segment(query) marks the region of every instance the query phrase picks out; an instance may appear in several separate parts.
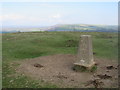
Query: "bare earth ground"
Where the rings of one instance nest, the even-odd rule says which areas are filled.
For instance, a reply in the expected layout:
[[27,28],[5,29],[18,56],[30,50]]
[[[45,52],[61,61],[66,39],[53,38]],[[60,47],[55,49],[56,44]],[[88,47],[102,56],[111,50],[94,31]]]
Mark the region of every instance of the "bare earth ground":
[[[100,59],[96,58],[95,57],[95,61],[98,65],[97,66],[97,71],[95,72],[77,72],[72,69],[73,65],[74,67],[73,62],[74,64],[76,60],[76,56],[75,55],[67,54],[57,54],[59,55],[45,56],[44,56],[32,59],[25,60],[21,62],[17,62],[21,64],[20,65],[17,69],[16,71],[19,73],[25,74],[26,76],[30,76],[31,78],[41,80],[45,82],[49,82],[53,84],[55,84],[60,87],[64,87],[73,88],[77,87],[81,88],[96,87],[109,87],[107,88],[114,87],[118,87],[118,68],[117,61],[113,60]],[[108,69],[107,67],[108,65]]]

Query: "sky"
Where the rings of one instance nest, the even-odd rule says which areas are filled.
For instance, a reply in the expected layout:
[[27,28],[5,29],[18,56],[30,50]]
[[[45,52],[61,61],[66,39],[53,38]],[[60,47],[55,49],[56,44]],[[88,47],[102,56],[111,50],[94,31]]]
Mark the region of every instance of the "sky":
[[25,26],[23,27],[32,27],[37,26],[41,27],[48,26],[52,26],[58,24],[90,24],[109,25],[117,25],[118,23],[118,2],[3,2],[1,5],[2,14],[0,14],[0,22],[2,22],[2,26],[5,27],[10,27],[14,26],[19,27]]

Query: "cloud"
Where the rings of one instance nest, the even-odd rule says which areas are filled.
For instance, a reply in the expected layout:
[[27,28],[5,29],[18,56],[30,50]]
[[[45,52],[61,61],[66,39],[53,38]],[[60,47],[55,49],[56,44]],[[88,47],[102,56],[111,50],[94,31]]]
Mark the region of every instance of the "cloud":
[[16,26],[24,25],[31,26],[32,24],[32,26],[36,25],[34,26],[39,25],[41,26],[44,25],[42,26],[46,25],[50,25],[57,24],[62,22],[62,15],[58,13],[56,13],[54,14],[42,16],[36,15],[38,16],[34,16],[30,15],[32,16],[23,14],[22,15],[20,14],[5,14],[1,16],[0,17],[0,23],[1,21],[4,26],[10,25],[8,26],[13,25],[18,25]]
[[60,14],[56,14],[51,17],[55,18],[61,18],[61,15]]
[[26,18],[25,17],[25,16],[13,14],[4,14],[6,15],[1,15],[0,18],[1,21],[10,20],[18,20]]
[[6,14],[1,16],[0,17],[0,21],[9,21],[7,20],[16,21],[23,21],[21,20],[26,21],[28,20],[29,21],[38,21],[38,18],[24,15],[19,15],[21,14],[17,15],[19,14]]
[[31,24],[29,25],[33,24],[33,25],[38,23],[46,21],[46,18],[41,18],[33,16],[24,15],[16,14],[7,14],[0,16],[0,22],[2,22],[4,26],[5,25],[9,24],[12,25],[28,25]]
[[60,14],[51,15],[50,17],[50,15],[48,16],[43,17],[37,16],[21,15],[19,14],[4,14],[6,15],[1,15],[0,17],[0,21],[8,21],[6,20],[19,21],[23,20],[26,21],[45,21],[50,18],[60,18],[61,17]]

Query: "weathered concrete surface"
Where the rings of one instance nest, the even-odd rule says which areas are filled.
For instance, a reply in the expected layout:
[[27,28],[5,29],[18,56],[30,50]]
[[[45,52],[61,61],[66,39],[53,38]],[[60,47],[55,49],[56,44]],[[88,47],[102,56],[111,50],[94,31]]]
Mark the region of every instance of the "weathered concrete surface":
[[77,57],[77,62],[73,64],[87,67],[91,67],[95,64],[94,60],[93,55],[92,42],[91,35],[81,35],[79,45]]

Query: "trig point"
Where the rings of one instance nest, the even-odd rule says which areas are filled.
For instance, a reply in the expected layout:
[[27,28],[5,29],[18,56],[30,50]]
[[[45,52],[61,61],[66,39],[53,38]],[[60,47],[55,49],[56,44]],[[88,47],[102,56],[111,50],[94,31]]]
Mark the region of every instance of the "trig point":
[[95,63],[93,57],[92,43],[91,35],[81,35],[79,45],[77,57],[77,62],[73,64],[75,65],[80,66],[81,66],[85,67],[90,68],[95,65]]

